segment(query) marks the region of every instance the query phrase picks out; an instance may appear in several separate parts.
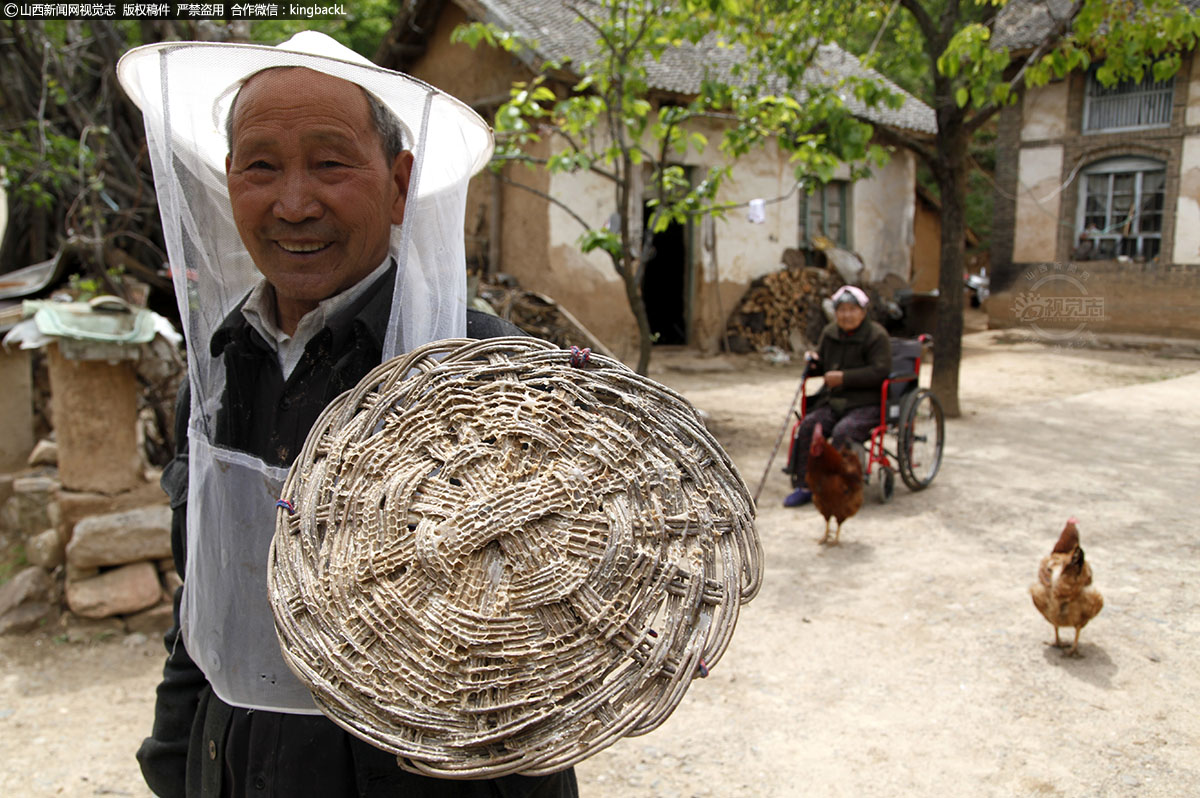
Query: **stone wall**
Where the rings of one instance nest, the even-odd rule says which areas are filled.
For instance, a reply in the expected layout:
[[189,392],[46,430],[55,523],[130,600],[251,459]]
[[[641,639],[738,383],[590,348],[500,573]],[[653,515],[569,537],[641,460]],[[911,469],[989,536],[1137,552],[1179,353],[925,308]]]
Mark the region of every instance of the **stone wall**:
[[115,496],[64,491],[54,471],[45,470],[12,478],[11,493],[0,511],[0,529],[10,551],[19,546],[28,564],[0,587],[0,634],[25,632],[40,628],[55,630],[95,629],[115,633],[161,633],[171,624],[173,592],[181,583],[172,561],[170,533],[171,512],[157,484]]

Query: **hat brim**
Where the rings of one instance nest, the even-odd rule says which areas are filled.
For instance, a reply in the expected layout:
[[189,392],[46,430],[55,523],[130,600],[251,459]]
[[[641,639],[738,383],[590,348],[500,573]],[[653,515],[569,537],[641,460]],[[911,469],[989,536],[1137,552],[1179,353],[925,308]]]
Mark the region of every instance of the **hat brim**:
[[121,85],[143,113],[168,129],[175,146],[184,145],[207,165],[222,173],[228,149],[224,123],[238,88],[249,77],[267,68],[301,67],[328,74],[359,85],[379,98],[397,117],[422,149],[426,170],[420,192],[427,195],[466,178],[484,168],[491,156],[494,144],[491,129],[481,117],[461,101],[413,77],[374,65],[353,51],[317,32],[306,32],[278,46],[207,42],[167,42],[132,48],[118,61],[117,72]]

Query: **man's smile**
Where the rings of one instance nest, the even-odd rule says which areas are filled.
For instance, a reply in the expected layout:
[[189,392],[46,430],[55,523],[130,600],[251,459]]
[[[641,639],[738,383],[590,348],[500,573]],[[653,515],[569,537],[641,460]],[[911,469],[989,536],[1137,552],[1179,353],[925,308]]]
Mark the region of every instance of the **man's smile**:
[[306,254],[316,252],[324,249],[331,245],[330,242],[307,242],[285,241],[277,240],[275,243],[287,252],[295,254]]

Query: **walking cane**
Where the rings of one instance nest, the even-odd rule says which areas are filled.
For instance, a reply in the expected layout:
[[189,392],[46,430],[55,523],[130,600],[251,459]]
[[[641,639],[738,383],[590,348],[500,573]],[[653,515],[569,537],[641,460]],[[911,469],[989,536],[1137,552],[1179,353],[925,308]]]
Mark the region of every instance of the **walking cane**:
[[753,496],[753,500],[756,506],[774,460],[782,441],[784,435],[790,424],[792,413],[798,399],[805,386],[805,380],[802,378],[790,404],[787,410],[783,424],[780,430],[769,459],[758,486]]

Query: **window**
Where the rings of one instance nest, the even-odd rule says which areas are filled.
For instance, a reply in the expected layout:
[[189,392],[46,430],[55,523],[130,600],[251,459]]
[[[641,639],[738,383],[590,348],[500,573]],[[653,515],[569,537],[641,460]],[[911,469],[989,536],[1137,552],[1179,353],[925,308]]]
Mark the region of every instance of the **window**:
[[1077,232],[1086,233],[1091,240],[1095,258],[1114,258],[1121,255],[1146,260],[1156,258],[1160,251],[1164,209],[1165,167],[1161,162],[1140,158],[1121,158],[1102,161],[1084,170],[1081,182],[1081,201]]
[[800,200],[799,228],[800,246],[804,248],[812,248],[814,237],[823,236],[841,248],[849,249],[851,245],[849,233],[849,184],[845,181],[831,181],[814,190],[811,194],[802,194]]
[[1140,83],[1126,81],[1106,88],[1097,80],[1094,67],[1087,75],[1084,108],[1084,131],[1118,131],[1170,125],[1174,84],[1174,78],[1156,83],[1148,72]]

